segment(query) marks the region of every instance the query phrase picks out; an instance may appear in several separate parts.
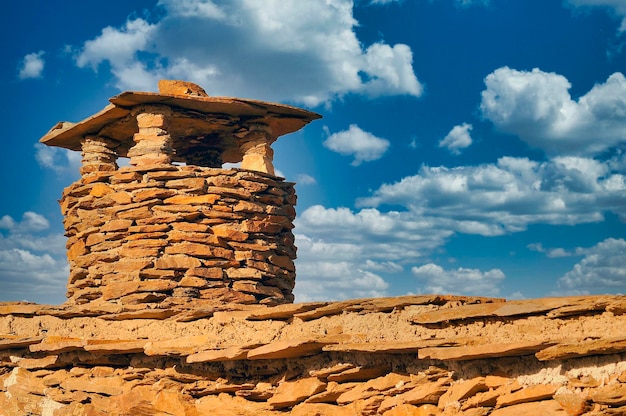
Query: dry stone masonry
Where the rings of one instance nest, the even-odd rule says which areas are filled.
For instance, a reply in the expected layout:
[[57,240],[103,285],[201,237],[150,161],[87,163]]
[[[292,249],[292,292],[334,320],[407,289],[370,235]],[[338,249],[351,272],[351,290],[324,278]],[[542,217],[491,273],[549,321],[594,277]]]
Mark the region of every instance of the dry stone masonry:
[[[81,178],[65,190],[61,201],[70,267],[67,303],[57,306],[18,302],[0,303],[0,416],[436,416],[579,416],[626,415],[626,296],[583,296],[507,301],[503,299],[441,295],[426,295],[293,304],[295,246],[292,232],[296,199],[293,185],[274,175],[271,144],[281,135],[298,130],[319,115],[290,107],[257,101],[210,97],[197,85],[179,81],[161,81],[159,94],[127,92],[112,98],[109,107],[77,124],[59,123],[41,141],[82,152]],[[241,162],[241,168],[222,169],[223,162]],[[129,158],[129,166],[118,167],[119,157]]]
[[239,303],[280,303],[293,301],[292,291],[295,280],[293,227],[295,195],[293,184],[280,181],[270,175],[240,170],[227,170],[189,166],[169,166],[151,170],[132,167],[99,174],[96,182],[80,180],[65,190],[61,203],[66,231],[70,276],[68,286],[68,301],[80,303],[102,300],[122,303],[159,302],[170,296],[182,299],[209,299]]
[[[180,302],[196,299],[211,299],[217,302],[278,304],[293,301],[296,251],[292,232],[296,200],[293,184],[274,176],[272,144],[279,135],[296,131],[319,115],[283,105],[247,100],[210,97],[197,85],[180,81],[162,80],[159,94],[127,92],[111,99],[111,104],[99,113],[77,124],[60,123],[41,140],[46,144],[82,151],[81,179],[66,188],[60,201],[65,225],[70,273],[67,295],[69,302],[157,303],[171,297]],[[222,169],[223,162],[242,162],[239,169]],[[129,166],[118,168],[118,157],[129,157]]]

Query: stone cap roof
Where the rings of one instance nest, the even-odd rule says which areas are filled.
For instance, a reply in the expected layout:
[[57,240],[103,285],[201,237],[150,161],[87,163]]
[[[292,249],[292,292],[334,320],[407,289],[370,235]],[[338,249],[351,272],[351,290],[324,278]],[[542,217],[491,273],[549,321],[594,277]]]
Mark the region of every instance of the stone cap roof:
[[[162,93],[126,91],[109,99],[110,103],[102,110],[77,123],[67,122],[59,122],[39,140],[46,145],[61,147],[77,151],[81,150],[81,139],[86,136],[98,135],[121,143],[116,149],[118,156],[125,157],[128,150],[133,144],[133,134],[137,132],[137,121],[131,113],[134,108],[144,105],[160,105],[169,107],[173,112],[168,130],[180,155],[184,154],[190,146],[196,151],[203,147],[203,143],[197,143],[205,141],[204,146],[210,148],[215,146],[217,141],[224,154],[224,162],[237,162],[241,160],[235,142],[237,134],[245,134],[248,130],[244,127],[253,124],[264,124],[270,126],[274,138],[297,131],[313,120],[321,118],[319,114],[287,105],[256,100],[227,97],[216,97],[174,93],[170,92]],[[186,145],[187,140],[194,142]],[[229,155],[230,150],[235,154]]]

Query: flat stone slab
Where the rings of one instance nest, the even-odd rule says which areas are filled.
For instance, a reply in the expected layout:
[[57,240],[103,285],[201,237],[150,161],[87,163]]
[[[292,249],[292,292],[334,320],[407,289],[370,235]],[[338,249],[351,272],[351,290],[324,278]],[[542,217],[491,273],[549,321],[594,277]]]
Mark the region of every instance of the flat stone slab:
[[617,337],[611,338],[566,343],[560,343],[544,349],[534,354],[540,361],[544,361],[594,355],[604,355],[626,352],[626,337]]
[[529,341],[525,342],[521,342],[498,344],[487,344],[470,346],[454,347],[441,347],[423,348],[418,351],[418,355],[419,359],[430,359],[446,361],[461,361],[486,358],[531,355],[549,346],[553,345],[553,342],[545,341]]
[[[109,99],[110,104],[97,113],[77,123],[67,122],[59,122],[39,140],[46,145],[61,147],[80,152],[83,137],[91,135],[99,135],[120,143],[116,149],[117,156],[126,157],[129,149],[134,145],[133,135],[138,132],[137,120],[130,112],[135,107],[145,105],[159,105],[171,107],[173,112],[168,128],[182,162],[186,153],[197,153],[201,147],[212,148],[217,144],[223,149],[224,162],[240,162],[242,157],[237,142],[237,137],[243,123],[261,123],[269,126],[275,138],[299,130],[313,120],[321,118],[319,114],[291,106],[261,101],[228,97],[210,97],[163,94],[148,92],[126,91]],[[207,135],[220,136],[220,140],[204,139]],[[189,138],[202,138],[200,142]]]
[[[613,301],[622,296],[579,296],[578,297],[546,298],[503,302],[499,303],[473,304],[458,307],[442,309],[418,314],[411,318],[413,322],[421,324],[431,324],[461,320],[491,317],[505,317],[551,313],[551,317],[567,316],[592,311],[603,311]],[[560,309],[563,313],[559,314]]]

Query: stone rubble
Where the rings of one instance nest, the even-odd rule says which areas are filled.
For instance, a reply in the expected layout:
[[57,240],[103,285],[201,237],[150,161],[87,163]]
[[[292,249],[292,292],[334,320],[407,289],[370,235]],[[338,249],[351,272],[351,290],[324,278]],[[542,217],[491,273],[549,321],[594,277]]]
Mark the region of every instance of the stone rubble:
[[[11,303],[0,304],[0,416],[44,415],[49,416],[136,415],[224,416],[239,415],[432,415],[559,415],[579,416],[624,415],[626,407],[626,315],[611,306],[624,300],[624,296],[587,296],[510,301],[457,296],[425,295],[270,306],[197,302],[171,303],[162,310],[159,304],[68,304],[57,306]],[[477,309],[518,311],[484,318],[476,315]],[[430,316],[445,314],[456,318],[432,323]],[[166,317],[148,311],[171,310]]]

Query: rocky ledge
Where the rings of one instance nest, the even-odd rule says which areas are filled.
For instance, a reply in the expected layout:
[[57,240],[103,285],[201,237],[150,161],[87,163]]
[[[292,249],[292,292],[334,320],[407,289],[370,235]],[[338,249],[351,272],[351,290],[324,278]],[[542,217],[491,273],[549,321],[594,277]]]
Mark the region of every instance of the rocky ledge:
[[234,415],[459,415],[626,415],[626,296],[589,296],[508,301],[501,299],[435,295],[278,305],[219,305],[207,300],[131,305],[92,302],[85,305],[71,304],[56,306],[21,303],[0,303],[0,415],[77,415]]

